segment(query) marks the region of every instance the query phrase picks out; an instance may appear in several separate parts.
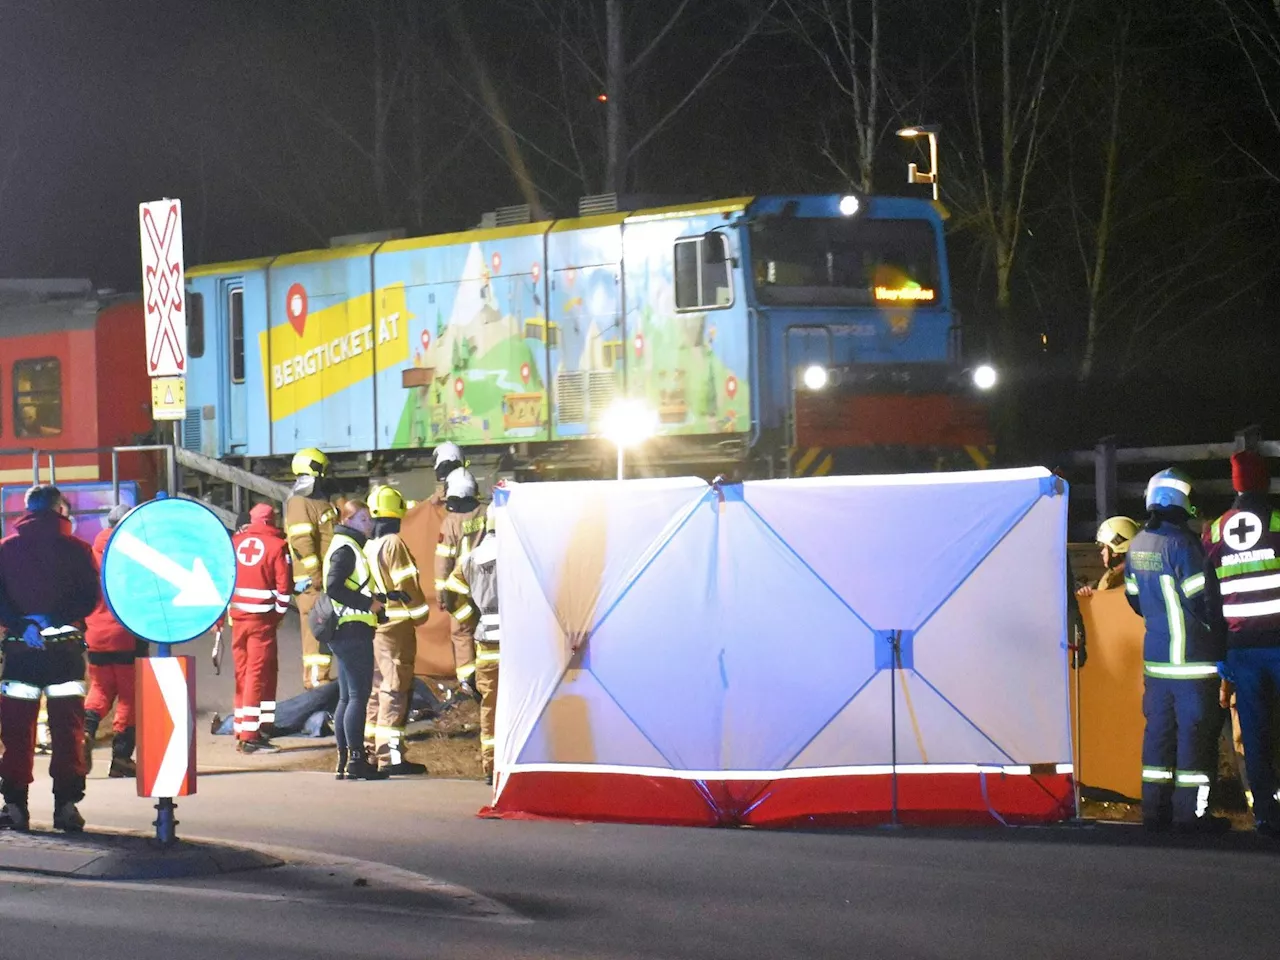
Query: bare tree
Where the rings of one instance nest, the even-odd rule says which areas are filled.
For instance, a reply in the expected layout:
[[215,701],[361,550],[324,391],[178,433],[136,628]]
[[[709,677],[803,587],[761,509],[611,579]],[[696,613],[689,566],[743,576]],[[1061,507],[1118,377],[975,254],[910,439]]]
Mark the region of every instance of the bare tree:
[[1051,92],[1050,81],[1068,35],[1074,11],[1074,0],[1046,0],[1033,4],[968,0],[967,61],[964,68],[969,118],[967,132],[954,152],[943,186],[959,213],[956,227],[973,229],[985,242],[995,273],[995,304],[999,314],[1001,351],[1010,362],[1019,354],[1019,334],[1012,304],[1013,282],[1021,241],[1027,229],[1034,176],[1039,172],[1044,139],[1067,96],[1068,82]]
[[883,136],[880,108],[884,96],[881,61],[881,0],[783,0],[786,17],[796,34],[818,59],[839,93],[843,109],[837,115],[838,123],[846,116],[851,116],[853,141],[852,165],[835,145],[843,138],[829,128],[824,130],[820,148],[823,155],[847,182],[866,193],[873,189],[875,155]]
[[[509,121],[507,110],[488,96],[474,97],[473,102],[485,109],[503,136],[513,138],[521,150],[536,156],[560,173],[571,175],[583,192],[621,192],[632,186],[639,157],[772,21],[770,16],[780,0],[675,0],[626,3],[621,0],[521,0],[508,5],[514,15],[529,17],[530,30],[550,48],[551,69],[536,72],[542,79],[535,85],[510,78],[504,86],[555,117],[558,134]],[[674,70],[682,76],[678,88],[661,81]]]
[[1127,14],[1122,17],[1113,43],[1112,60],[1109,80],[1110,90],[1104,141],[1104,160],[1101,175],[1101,194],[1096,219],[1087,225],[1076,191],[1075,164],[1067,164],[1071,201],[1072,225],[1083,266],[1088,294],[1085,339],[1078,375],[1081,384],[1092,376],[1102,323],[1102,302],[1107,265],[1107,254],[1113,235],[1113,214],[1121,138],[1121,120],[1126,90],[1125,75],[1130,18]]
[[[1260,98],[1261,104],[1275,132],[1280,135],[1280,0],[1216,0],[1228,27],[1230,34],[1244,59]],[[1235,143],[1236,148],[1246,155],[1269,180],[1280,182],[1280,172],[1274,162],[1267,162],[1243,144]]]

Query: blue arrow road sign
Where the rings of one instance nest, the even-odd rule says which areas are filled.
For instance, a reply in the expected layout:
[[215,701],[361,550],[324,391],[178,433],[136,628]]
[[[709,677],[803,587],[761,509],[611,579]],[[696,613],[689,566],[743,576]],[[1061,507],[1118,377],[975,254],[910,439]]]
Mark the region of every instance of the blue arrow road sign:
[[230,536],[217,516],[201,503],[183,499],[162,499],[145,502],[128,513],[114,529],[102,560],[102,587],[107,603],[118,620],[130,631],[148,641],[169,645],[192,640],[209,630],[223,614],[231,598],[236,575],[235,558]]

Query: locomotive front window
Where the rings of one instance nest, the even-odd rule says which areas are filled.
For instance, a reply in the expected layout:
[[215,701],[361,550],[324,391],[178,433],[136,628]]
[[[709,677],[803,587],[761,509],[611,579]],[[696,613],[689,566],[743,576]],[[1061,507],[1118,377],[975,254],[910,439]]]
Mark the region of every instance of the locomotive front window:
[[62,382],[60,362],[56,357],[37,358],[14,362],[12,373],[14,396],[14,418],[15,434],[20,437],[50,437],[62,434]]
[[867,306],[910,303],[926,305],[941,298],[937,285],[936,237],[933,226],[926,220],[812,219],[772,217],[754,222],[751,226],[753,275],[759,301],[769,304],[823,306]]

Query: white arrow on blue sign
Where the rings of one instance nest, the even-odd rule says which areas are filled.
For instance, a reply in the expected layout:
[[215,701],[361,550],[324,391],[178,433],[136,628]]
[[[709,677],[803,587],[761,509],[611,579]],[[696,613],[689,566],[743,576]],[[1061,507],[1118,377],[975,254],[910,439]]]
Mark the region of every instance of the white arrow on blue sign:
[[228,606],[235,583],[235,558],[229,533],[214,513],[198,502],[182,499],[149,500],[131,511],[116,525],[102,558],[102,588],[108,605],[122,625],[144,640],[173,645],[195,639],[212,628]]

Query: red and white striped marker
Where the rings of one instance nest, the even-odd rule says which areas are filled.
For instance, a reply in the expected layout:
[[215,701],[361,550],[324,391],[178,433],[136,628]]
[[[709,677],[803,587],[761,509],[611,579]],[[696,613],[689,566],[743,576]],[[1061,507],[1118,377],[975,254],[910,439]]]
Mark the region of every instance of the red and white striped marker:
[[141,658],[136,659],[137,717],[137,789],[139,797],[170,798],[196,794],[195,695],[195,658],[191,656]]

